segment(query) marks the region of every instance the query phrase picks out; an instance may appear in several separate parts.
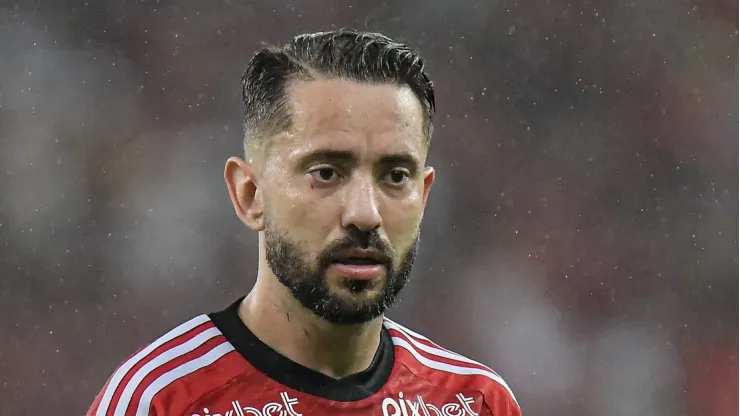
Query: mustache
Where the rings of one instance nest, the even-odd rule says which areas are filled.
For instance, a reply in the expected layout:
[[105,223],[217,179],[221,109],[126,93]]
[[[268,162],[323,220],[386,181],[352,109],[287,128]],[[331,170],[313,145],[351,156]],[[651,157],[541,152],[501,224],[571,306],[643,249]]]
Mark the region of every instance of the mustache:
[[348,233],[343,237],[330,243],[322,252],[318,261],[324,265],[328,265],[332,263],[337,259],[341,257],[342,252],[353,249],[360,249],[364,250],[371,249],[377,251],[382,258],[381,262],[387,265],[392,264],[393,250],[389,243],[382,238],[377,230],[365,231],[353,227],[348,229]]

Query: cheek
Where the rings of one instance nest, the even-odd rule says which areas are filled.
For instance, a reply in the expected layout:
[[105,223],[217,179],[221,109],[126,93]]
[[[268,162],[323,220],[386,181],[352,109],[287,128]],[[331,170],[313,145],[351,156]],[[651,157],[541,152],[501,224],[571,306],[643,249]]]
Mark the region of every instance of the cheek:
[[336,225],[336,221],[332,222],[334,216],[332,207],[306,194],[284,187],[278,192],[274,192],[270,201],[270,209],[276,222],[291,235],[294,240],[304,246],[311,253],[322,250],[326,238]]
[[421,199],[400,203],[394,200],[388,208],[388,213],[384,220],[386,232],[395,248],[399,251],[405,250],[413,241],[419,228],[423,210],[421,204]]

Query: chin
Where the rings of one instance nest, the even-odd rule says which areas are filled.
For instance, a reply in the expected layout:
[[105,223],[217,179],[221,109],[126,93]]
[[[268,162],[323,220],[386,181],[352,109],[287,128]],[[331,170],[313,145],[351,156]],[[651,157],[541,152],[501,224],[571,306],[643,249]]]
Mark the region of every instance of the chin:
[[382,298],[382,292],[377,289],[370,289],[358,291],[342,287],[332,291],[333,296],[350,308],[361,307],[364,305],[371,305],[376,303]]
[[347,278],[342,278],[337,281],[333,288],[335,292],[346,294],[349,294],[353,297],[361,297],[363,298],[375,296],[379,296],[385,281],[384,277],[379,277],[367,280],[362,280]]

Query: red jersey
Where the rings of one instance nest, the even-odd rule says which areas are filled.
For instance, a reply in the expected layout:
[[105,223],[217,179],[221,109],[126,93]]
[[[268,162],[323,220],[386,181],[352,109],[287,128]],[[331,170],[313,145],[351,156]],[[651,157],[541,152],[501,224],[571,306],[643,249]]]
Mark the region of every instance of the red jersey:
[[371,365],[366,371],[337,380],[292,361],[263,344],[243,323],[237,314],[241,299],[222,311],[197,317],[177,327],[139,351],[119,366],[96,398],[86,416],[370,416],[521,416],[521,410],[507,384],[488,367],[436,345],[428,339],[388,319],[384,319],[380,345]]

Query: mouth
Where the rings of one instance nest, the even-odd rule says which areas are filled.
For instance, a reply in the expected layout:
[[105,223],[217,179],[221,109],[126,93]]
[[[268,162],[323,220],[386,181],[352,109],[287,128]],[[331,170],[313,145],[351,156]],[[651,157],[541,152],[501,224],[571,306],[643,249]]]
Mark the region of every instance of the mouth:
[[383,276],[386,271],[386,266],[387,262],[384,256],[377,252],[371,251],[354,251],[352,252],[344,253],[333,261],[331,268],[337,271],[342,277],[360,280],[367,280]]
[[362,257],[349,257],[347,258],[342,258],[338,259],[333,263],[352,265],[374,265],[381,264],[381,262],[377,260],[372,258]]

